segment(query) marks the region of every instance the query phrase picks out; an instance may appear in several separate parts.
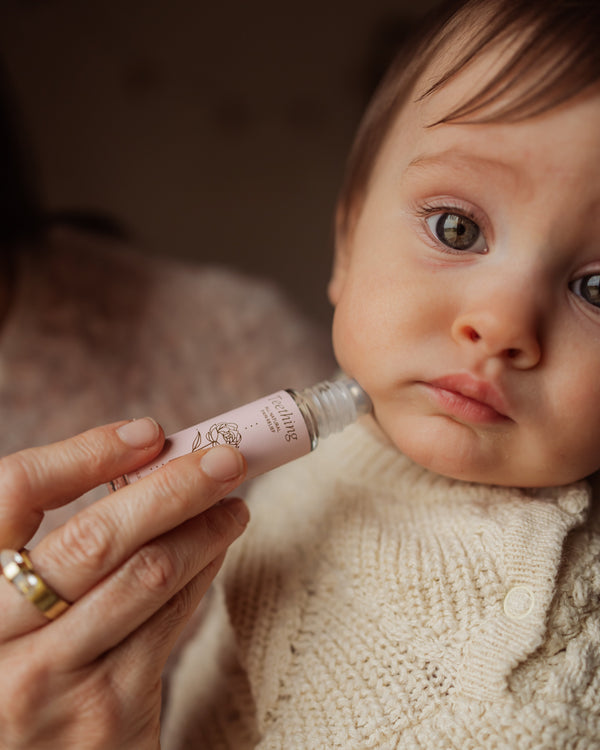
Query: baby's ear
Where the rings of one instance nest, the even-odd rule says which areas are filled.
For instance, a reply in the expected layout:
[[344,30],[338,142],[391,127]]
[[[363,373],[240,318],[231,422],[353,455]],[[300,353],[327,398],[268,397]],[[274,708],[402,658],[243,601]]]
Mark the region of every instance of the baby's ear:
[[337,269],[337,263],[335,260],[332,274],[328,284],[327,292],[330,303],[334,307],[336,306],[340,298],[343,285],[343,281],[340,273]]
[[348,225],[348,220],[347,213],[338,206],[336,213],[335,232],[335,247],[331,278],[328,285],[328,296],[330,301],[333,306],[337,305],[344,285],[350,261],[351,228]]

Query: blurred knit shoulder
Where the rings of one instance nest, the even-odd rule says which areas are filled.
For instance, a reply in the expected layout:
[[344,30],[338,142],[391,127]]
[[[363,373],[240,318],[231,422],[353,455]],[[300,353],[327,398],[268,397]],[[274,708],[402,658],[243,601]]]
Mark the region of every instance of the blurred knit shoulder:
[[58,226],[50,234],[43,248],[27,248],[20,252],[16,287],[12,305],[0,335],[0,403],[4,426],[0,440],[0,454],[57,439],[106,421],[152,414],[168,433],[282,387],[302,387],[331,374],[334,367],[328,331],[305,318],[273,283],[241,274],[232,269],[147,256],[121,240],[99,238]]

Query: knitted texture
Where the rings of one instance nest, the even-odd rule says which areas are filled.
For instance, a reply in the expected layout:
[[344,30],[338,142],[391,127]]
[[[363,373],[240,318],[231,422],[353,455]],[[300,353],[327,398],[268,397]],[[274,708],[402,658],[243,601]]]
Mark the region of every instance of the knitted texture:
[[164,746],[168,750],[188,748],[282,749],[365,748],[496,748],[554,750],[600,748],[600,522],[597,509],[590,510],[590,490],[586,482],[559,489],[527,491],[462,483],[436,476],[413,464],[361,423],[323,442],[315,453],[267,475],[253,487],[251,527],[230,551],[208,623],[188,646],[175,676]]

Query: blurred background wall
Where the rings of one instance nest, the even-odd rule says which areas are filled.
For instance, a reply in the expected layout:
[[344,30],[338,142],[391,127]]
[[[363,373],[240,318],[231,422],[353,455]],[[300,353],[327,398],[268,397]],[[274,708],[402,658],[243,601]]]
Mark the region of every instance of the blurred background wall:
[[245,272],[269,277],[285,287],[307,315],[328,322],[330,311],[325,292],[331,260],[333,208],[349,147],[361,112],[394,42],[434,0],[303,0],[302,4],[270,0],[207,2],[191,0],[0,0],[0,61],[35,165],[42,199],[48,210],[82,209],[103,212],[122,222],[145,252],[235,266]]

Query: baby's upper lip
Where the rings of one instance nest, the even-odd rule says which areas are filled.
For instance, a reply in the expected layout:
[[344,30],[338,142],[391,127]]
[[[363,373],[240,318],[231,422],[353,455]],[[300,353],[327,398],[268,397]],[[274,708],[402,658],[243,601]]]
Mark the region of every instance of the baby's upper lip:
[[468,373],[457,373],[441,377],[431,381],[429,385],[451,391],[489,406],[503,416],[509,417],[508,413],[510,408],[506,398],[500,389],[495,385],[488,381],[482,380]]

